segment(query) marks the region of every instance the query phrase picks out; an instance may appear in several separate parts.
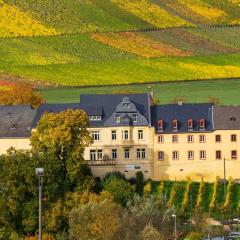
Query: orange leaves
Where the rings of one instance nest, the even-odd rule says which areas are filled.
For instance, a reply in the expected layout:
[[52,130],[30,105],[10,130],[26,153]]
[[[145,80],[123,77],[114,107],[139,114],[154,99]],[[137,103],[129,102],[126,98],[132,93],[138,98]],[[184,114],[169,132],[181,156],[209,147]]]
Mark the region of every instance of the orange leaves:
[[96,40],[111,46],[114,47],[133,53],[142,57],[149,58],[165,56],[187,56],[191,54],[190,52],[185,52],[179,49],[161,42],[157,42],[140,34],[141,33],[128,32],[124,32],[122,33],[103,33],[101,34],[97,33],[92,35],[92,38]]
[[33,91],[33,90],[32,86],[28,84],[18,83],[11,83],[4,81],[0,81],[0,104],[3,105],[27,104],[29,104],[33,107],[36,107],[40,105],[43,101],[42,95],[38,92]]

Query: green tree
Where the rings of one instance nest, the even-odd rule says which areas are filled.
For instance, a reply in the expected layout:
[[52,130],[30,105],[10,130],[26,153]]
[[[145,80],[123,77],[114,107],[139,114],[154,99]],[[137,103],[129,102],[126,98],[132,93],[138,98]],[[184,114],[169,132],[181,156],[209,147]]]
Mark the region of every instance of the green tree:
[[37,165],[38,167],[38,159],[33,157],[29,151],[21,151],[17,150],[13,149],[8,150],[7,154],[0,156],[0,213],[0,225],[18,232],[19,233],[29,233],[34,232],[37,226],[37,209],[38,205],[37,196],[37,185],[38,185],[34,170]]
[[113,177],[109,177],[103,184],[104,188],[107,192],[111,193],[112,196],[114,201],[124,206],[125,206],[128,200],[132,198],[134,191],[134,189],[126,180],[118,178],[114,176]]
[[144,176],[142,172],[143,171],[138,171],[136,174],[136,192],[140,195],[144,194],[143,193],[144,183]]
[[37,228],[38,202],[38,193],[37,188],[38,184],[38,180],[35,174],[35,168],[40,166],[45,168],[44,178],[43,201],[43,216],[47,218],[45,227],[48,231],[56,233],[58,231],[67,230],[68,226],[67,219],[65,198],[67,193],[75,191],[83,192],[84,190],[91,191],[94,189],[95,181],[88,167],[84,162],[83,155],[84,148],[91,143],[91,138],[87,129],[88,120],[85,113],[80,110],[75,111],[71,110],[66,111],[58,114],[45,114],[39,123],[36,130],[31,137],[31,142],[33,147],[33,151],[27,151],[11,149],[5,154],[0,157],[0,228],[4,227],[20,234],[34,234]]
[[157,229],[150,224],[149,224],[145,226],[143,230],[140,234],[139,238],[141,239],[139,240],[163,240],[165,239]]
[[120,205],[110,201],[103,201],[99,203],[89,202],[90,203],[80,205],[80,207],[76,209],[73,209],[70,215],[69,222],[70,228],[69,230],[70,240],[96,240],[94,239],[103,240],[116,240],[116,235],[120,228],[121,224],[121,215],[123,211]]
[[88,124],[88,119],[86,113],[81,110],[72,110],[70,109],[59,113],[46,113],[43,115],[31,137],[31,143],[34,152],[40,152],[49,163],[48,168],[52,170],[54,175],[57,176],[57,182],[61,183],[61,188],[57,190],[61,190],[63,195],[69,187],[75,188],[77,186],[81,187],[82,182],[86,175],[91,175],[85,163],[83,156],[85,147],[89,146],[92,141],[89,131],[87,130]]

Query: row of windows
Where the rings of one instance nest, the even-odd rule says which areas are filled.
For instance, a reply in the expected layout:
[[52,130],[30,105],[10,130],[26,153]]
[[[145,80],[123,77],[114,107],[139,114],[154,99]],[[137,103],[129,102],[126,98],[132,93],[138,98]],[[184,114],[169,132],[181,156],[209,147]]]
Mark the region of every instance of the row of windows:
[[[132,119],[135,124],[138,120],[138,115],[136,114],[132,114]],[[121,116],[120,115],[116,115],[115,118],[116,123],[120,123],[121,121]]]
[[[179,123],[177,119],[173,119],[172,122],[172,130],[174,131],[178,131],[179,127]],[[188,119],[187,122],[187,127],[188,131],[193,131],[194,125],[194,123],[193,119]],[[158,131],[159,132],[163,132],[164,130],[164,122],[163,120],[159,120],[158,123],[157,127]],[[205,127],[206,123],[205,118],[204,120],[203,118],[199,120],[199,130],[205,130]]]
[[[177,135],[172,135],[172,143],[178,143],[179,139],[179,136]],[[205,143],[206,141],[206,136],[204,135],[199,135],[199,142],[201,143]],[[194,136],[192,135],[188,135],[187,138],[187,142],[189,143],[193,143],[194,141]],[[236,142],[237,140],[237,136],[236,134],[232,134],[230,137],[230,141],[232,142]],[[158,142],[160,143],[164,143],[164,135],[159,135],[158,138]],[[221,135],[215,135],[215,142],[221,142]]]
[[[122,133],[122,140],[130,140],[131,138],[130,134],[132,133],[128,130],[123,130]],[[100,139],[100,131],[92,131],[91,134],[94,141],[99,141]],[[143,140],[144,138],[144,131],[142,130],[138,130],[138,140]],[[111,135],[111,139],[114,140],[112,141],[117,140],[117,132],[116,130],[112,130]]]
[[[95,150],[90,150],[90,160],[94,161],[97,160],[103,160],[103,151],[102,149],[99,149]],[[146,152],[145,148],[138,148],[136,151],[136,158],[139,159],[146,159]],[[118,157],[118,150],[116,149],[112,149],[112,153],[111,151],[112,156],[111,156],[113,160],[116,160]],[[125,159],[129,159],[130,157],[130,150],[129,148],[125,148],[124,151],[124,157]]]
[[[178,152],[180,151],[172,151],[172,160],[179,160],[180,153]],[[199,150],[199,159],[201,160],[205,160],[206,158],[206,152],[205,150],[201,150],[200,152]],[[187,152],[187,159],[190,160],[194,160],[194,151],[191,150]],[[158,160],[165,160],[165,152],[163,151],[159,151],[158,154]],[[222,158],[222,152],[219,150],[217,150],[215,154],[216,160],[221,160]],[[232,160],[236,160],[237,158],[237,152],[236,150],[232,150],[231,153],[231,158]]]
[[90,121],[101,121],[102,120],[102,116],[100,115],[90,115],[89,118]]

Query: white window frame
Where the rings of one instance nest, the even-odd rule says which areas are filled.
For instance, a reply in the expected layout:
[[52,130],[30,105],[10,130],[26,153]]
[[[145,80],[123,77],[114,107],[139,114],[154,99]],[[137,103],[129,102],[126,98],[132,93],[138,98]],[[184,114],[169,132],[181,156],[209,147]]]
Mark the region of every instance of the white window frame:
[[199,134],[199,142],[202,143],[206,143],[206,135],[201,134],[200,136]]
[[113,160],[117,159],[117,149],[112,149],[112,158]]
[[129,148],[125,148],[124,151],[124,158],[126,159],[130,159],[130,149]]
[[92,132],[91,130],[91,134],[94,141],[100,141],[100,131],[96,130],[93,130]]
[[160,161],[164,161],[165,155],[164,151],[159,151],[158,154],[158,160]]
[[200,156],[200,160],[206,160],[206,151],[204,150],[200,150],[199,154]]
[[194,151],[193,150],[189,150],[188,153],[188,160],[194,160]]
[[158,143],[164,143],[164,135],[158,135]]
[[194,135],[188,135],[187,138],[187,142],[190,143],[194,143]]
[[132,115],[133,117],[133,121],[135,124],[138,120],[138,114],[134,114]]
[[121,122],[121,118],[120,115],[116,115],[115,119],[116,123],[120,123]]
[[122,133],[122,139],[125,140],[129,140],[129,131],[127,130],[123,130]]
[[179,151],[173,151],[172,154],[172,160],[179,160]]
[[142,130],[138,130],[138,140],[144,140],[144,131]]
[[[114,141],[118,140],[117,139],[117,131],[116,130],[112,130],[111,133],[111,139]],[[115,137],[116,138],[113,137],[114,135]]]
[[101,149],[90,149],[90,160],[94,161],[99,160],[103,160],[103,150]]
[[138,148],[137,151],[137,159],[146,159],[146,149],[144,148]]

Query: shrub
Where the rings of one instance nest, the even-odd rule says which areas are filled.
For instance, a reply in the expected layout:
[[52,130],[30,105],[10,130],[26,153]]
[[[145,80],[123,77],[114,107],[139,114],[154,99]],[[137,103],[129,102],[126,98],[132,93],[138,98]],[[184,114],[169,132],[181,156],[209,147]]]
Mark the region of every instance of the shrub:
[[164,240],[164,238],[156,228],[150,224],[146,225],[141,233],[140,232],[139,239],[142,240]]
[[144,187],[143,192],[144,190],[144,195],[150,195],[152,191],[152,185],[151,181],[148,181]]
[[84,240],[91,239],[106,240],[104,239],[112,240],[116,239],[115,236],[118,231],[120,227],[121,219],[121,214],[123,210],[118,204],[112,202],[106,201],[102,201],[104,202],[98,203],[90,202],[86,204],[82,205],[78,208],[71,211],[69,221],[69,232],[70,240],[77,240],[81,239]]
[[106,173],[104,177],[103,176],[103,181],[105,181],[109,179],[110,178],[115,177],[121,179],[126,180],[126,176],[122,173],[119,171],[112,171],[114,172],[110,172]]
[[187,239],[190,240],[201,240],[202,239],[202,235],[200,233],[196,232],[191,232],[187,235]]
[[142,172],[143,171],[138,171],[136,174],[136,192],[141,195],[143,194],[144,182],[144,176]]
[[133,186],[132,186],[125,180],[121,178],[115,177],[117,176],[114,176],[110,177],[103,183],[104,189],[112,195],[114,201],[124,206],[125,204],[126,206],[127,201],[132,198],[134,190]]

